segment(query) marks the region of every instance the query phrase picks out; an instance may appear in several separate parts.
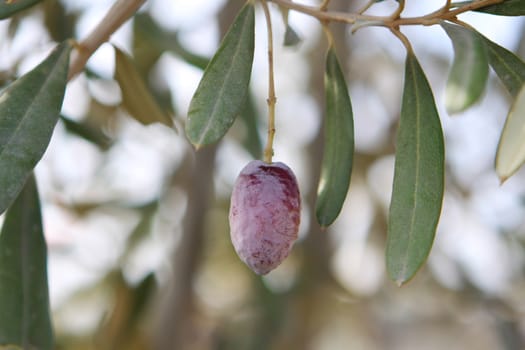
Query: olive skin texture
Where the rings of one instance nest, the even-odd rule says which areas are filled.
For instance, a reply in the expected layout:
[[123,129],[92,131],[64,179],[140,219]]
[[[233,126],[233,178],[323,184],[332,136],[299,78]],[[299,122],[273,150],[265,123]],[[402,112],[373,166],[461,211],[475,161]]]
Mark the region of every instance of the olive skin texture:
[[280,265],[289,254],[292,247],[297,238],[300,221],[301,200],[299,190],[295,176],[290,168],[281,162],[269,163],[254,159],[243,168],[235,182],[232,194],[229,216],[230,230],[232,243],[239,257],[251,270],[260,275],[266,274]]

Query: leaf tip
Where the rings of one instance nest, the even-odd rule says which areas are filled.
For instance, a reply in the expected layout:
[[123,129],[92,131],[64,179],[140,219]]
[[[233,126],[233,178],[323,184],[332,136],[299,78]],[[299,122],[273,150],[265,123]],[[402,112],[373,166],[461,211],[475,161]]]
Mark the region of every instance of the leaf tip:
[[393,282],[395,283],[397,287],[402,287],[407,281],[403,279],[398,279]]

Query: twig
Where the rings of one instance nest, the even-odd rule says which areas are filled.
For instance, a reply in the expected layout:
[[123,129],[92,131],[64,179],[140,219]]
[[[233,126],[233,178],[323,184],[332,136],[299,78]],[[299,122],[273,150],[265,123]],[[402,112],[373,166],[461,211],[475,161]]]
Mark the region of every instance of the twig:
[[394,20],[399,19],[401,14],[404,10],[405,6],[405,0],[399,0],[398,2],[398,6],[394,12],[390,17],[390,18]]
[[360,14],[360,15],[365,13],[370,7],[376,3],[376,1],[374,0],[368,0],[368,2],[356,13]]
[[139,9],[146,0],[117,0],[109,10],[102,20],[88,36],[77,44],[74,52],[73,52],[68,75],[68,79],[70,80],[83,70],[88,60],[91,56],[101,45],[109,40],[110,36]]
[[396,29],[391,29],[392,33],[397,37],[398,37],[405,47],[407,51],[407,53],[413,53],[413,49],[408,39],[400,30]]
[[[474,2],[450,3],[448,0],[445,6],[431,13],[421,16],[415,17],[387,16],[374,16],[357,13],[351,13],[332,11],[321,11],[316,7],[304,5],[288,0],[269,0],[285,8],[299,12],[316,18],[322,22],[340,22],[353,24],[359,21],[374,23],[374,25],[387,27],[393,29],[405,25],[431,25],[440,23],[443,20],[449,20],[454,18],[459,14],[492,5],[500,3],[505,0],[482,0]],[[401,5],[398,9],[403,9]],[[453,6],[460,5],[457,7]]]
[[322,11],[326,11],[328,7],[330,0],[323,0],[319,8]]

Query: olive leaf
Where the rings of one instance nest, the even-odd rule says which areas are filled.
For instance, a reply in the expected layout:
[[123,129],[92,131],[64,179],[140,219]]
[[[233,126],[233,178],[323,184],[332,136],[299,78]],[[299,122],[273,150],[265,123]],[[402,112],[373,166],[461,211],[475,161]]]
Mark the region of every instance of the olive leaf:
[[28,180],[11,207],[7,211],[0,235],[0,344],[9,347],[18,346],[22,349],[32,349],[49,350],[53,349],[53,333],[50,315],[47,275],[47,248],[43,233],[40,206],[36,184],[34,176],[29,176]]
[[29,175],[43,155],[49,143],[54,128],[59,117],[66,86],[70,52],[72,48],[71,42],[67,41],[58,46],[46,59],[35,68],[11,84],[0,97],[0,213],[4,212],[20,191]]
[[525,62],[520,58],[510,51],[502,47],[485,37],[480,35],[484,42],[487,48],[489,63],[500,79],[503,84],[512,96],[516,96],[525,82]]
[[405,79],[401,112],[396,144],[396,155],[393,188],[389,214],[386,259],[388,274],[399,286],[411,279],[426,260],[431,249],[440,215],[444,190],[444,146],[443,135],[439,117],[432,92],[426,77],[416,57],[411,51],[406,57]]
[[169,127],[173,127],[173,122],[169,115],[164,112],[152,96],[133,63],[131,58],[114,45],[115,53],[115,80],[118,82],[122,92],[122,102],[124,107],[132,117],[141,123],[146,125],[157,122],[165,125]]
[[199,69],[204,70],[209,62],[209,58],[194,53],[190,51],[180,43],[178,32],[168,32],[157,25],[151,15],[146,12],[141,12],[134,15],[133,27],[134,52],[147,51],[147,54],[152,56],[156,60],[163,51],[170,51],[189,64]]
[[4,19],[10,17],[16,13],[21,11],[34,5],[42,0],[12,0],[10,1],[0,1],[0,19]]
[[509,16],[521,16],[525,15],[525,1],[521,0],[506,0],[497,4],[491,5],[477,9],[476,11],[478,11],[496,15]]
[[442,22],[441,25],[451,40],[454,48],[454,58],[446,87],[445,99],[447,111],[451,114],[461,112],[474,104],[482,95],[488,79],[489,67],[486,47],[481,38],[477,33],[469,29],[450,23]]
[[348,191],[351,175],[354,150],[354,131],[352,107],[344,75],[337,58],[334,47],[330,47],[327,55],[325,75],[326,115],[323,160],[321,166],[321,173],[317,193],[316,212],[317,220],[321,226],[326,227],[334,222],[341,210]]
[[216,142],[228,131],[243,106],[249,87],[254,51],[254,29],[255,20],[253,4],[247,3],[241,10],[221,43],[219,48],[207,67],[194,95],[190,103],[186,128],[186,133],[191,143],[198,149],[203,146]]
[[60,119],[64,126],[66,131],[77,136],[82,138],[92,143],[98,147],[103,150],[107,150],[112,144],[112,140],[102,131],[100,127],[97,127],[86,122],[78,122],[71,119],[63,115],[60,115]]
[[511,108],[506,120],[500,139],[496,156],[496,171],[502,183],[518,170],[522,166],[525,161],[525,84],[523,84]]

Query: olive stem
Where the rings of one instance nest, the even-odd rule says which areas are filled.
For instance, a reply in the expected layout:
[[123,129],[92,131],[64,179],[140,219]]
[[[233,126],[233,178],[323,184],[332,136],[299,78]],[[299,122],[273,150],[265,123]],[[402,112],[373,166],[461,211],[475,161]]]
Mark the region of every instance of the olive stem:
[[271,19],[269,8],[266,0],[260,0],[263,9],[267,25],[268,57],[268,96],[267,100],[268,108],[268,121],[267,142],[264,151],[263,160],[267,163],[271,163],[273,155],[273,144],[275,133],[275,106],[277,100],[275,94],[274,72],[273,51],[273,35]]

